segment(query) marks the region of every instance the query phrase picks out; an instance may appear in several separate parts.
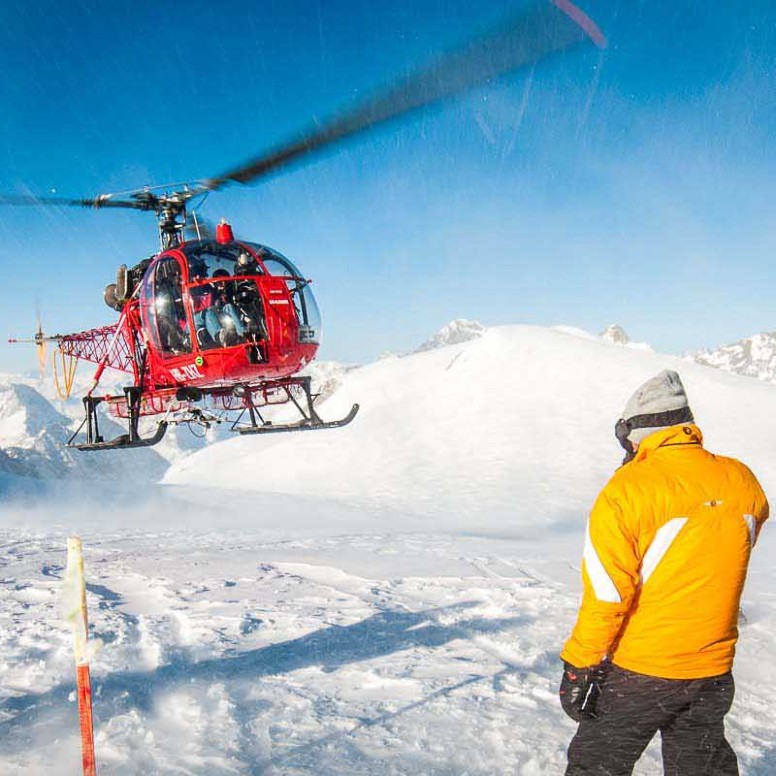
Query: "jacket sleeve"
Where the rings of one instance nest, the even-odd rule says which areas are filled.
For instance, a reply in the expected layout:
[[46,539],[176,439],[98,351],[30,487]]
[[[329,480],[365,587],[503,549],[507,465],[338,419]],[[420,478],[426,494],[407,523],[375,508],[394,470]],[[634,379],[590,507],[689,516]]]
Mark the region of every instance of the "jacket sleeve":
[[583,598],[575,627],[561,654],[561,658],[573,666],[584,667],[597,664],[610,652],[633,601],[639,578],[639,560],[636,540],[628,524],[630,516],[625,514],[611,481],[596,500],[589,519],[582,566]]

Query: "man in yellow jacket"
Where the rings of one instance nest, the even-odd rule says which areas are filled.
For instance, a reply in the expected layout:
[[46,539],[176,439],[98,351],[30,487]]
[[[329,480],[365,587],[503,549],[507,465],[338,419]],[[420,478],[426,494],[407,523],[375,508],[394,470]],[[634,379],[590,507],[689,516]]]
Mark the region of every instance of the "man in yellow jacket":
[[737,460],[711,454],[703,448],[701,431],[695,424],[679,374],[665,370],[642,385],[630,399],[615,429],[627,458],[597,498],[589,518],[582,569],[584,592],[577,623],[561,654],[565,666],[559,695],[565,711],[581,724],[569,747],[566,776],[628,776],[650,740],[660,730],[665,776],[734,776],[738,774],[736,755],[725,738],[723,720],[733,700],[734,688],[731,670],[736,643],[739,606],[751,550],[768,515],[768,502],[752,471]]

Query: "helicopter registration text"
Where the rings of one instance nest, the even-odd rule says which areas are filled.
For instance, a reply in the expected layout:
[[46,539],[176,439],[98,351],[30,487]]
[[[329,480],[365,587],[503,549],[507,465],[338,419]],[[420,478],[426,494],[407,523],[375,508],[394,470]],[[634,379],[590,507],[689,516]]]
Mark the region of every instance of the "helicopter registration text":
[[191,364],[187,365],[184,365],[179,368],[172,368],[170,371],[173,377],[178,381],[183,382],[187,380],[205,377],[198,368],[196,364]]

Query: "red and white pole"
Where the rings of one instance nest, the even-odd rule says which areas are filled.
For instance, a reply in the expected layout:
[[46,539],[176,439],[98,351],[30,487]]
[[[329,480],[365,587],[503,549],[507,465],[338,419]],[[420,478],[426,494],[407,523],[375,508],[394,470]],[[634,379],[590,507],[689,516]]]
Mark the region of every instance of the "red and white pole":
[[71,622],[74,636],[74,646],[78,708],[82,750],[83,776],[96,776],[92,706],[92,697],[88,656],[88,623],[82,545],[80,537],[69,537],[67,541],[67,567],[65,579],[68,590],[67,617]]

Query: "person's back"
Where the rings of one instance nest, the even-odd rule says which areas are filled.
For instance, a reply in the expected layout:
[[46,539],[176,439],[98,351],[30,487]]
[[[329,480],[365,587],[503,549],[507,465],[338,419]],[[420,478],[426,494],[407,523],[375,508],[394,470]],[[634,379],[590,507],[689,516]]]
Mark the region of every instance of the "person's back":
[[713,455],[702,448],[699,430],[691,425],[653,434],[642,443],[632,467],[623,467],[620,487],[628,500],[625,513],[633,517],[637,551],[641,562],[638,596],[610,656],[613,663],[631,670],[668,678],[694,678],[721,674],[731,669],[736,639],[739,604],[757,526],[754,515],[761,513],[766,497],[748,467],[733,459]]
[[[733,683],[730,675],[737,636],[737,616],[750,553],[768,513],[768,503],[758,481],[744,464],[703,450],[700,430],[695,426],[678,374],[664,371],[636,392],[624,414],[627,434],[617,435],[630,454],[602,491],[590,515],[583,565],[584,595],[577,623],[561,655],[566,664],[561,694],[565,710],[582,723],[570,747],[568,774],[630,774],[636,760],[656,731],[662,731],[666,774],[737,774],[735,755],[725,740],[722,721],[732,701]],[[582,709],[594,684],[600,684],[601,697],[597,709]]]

